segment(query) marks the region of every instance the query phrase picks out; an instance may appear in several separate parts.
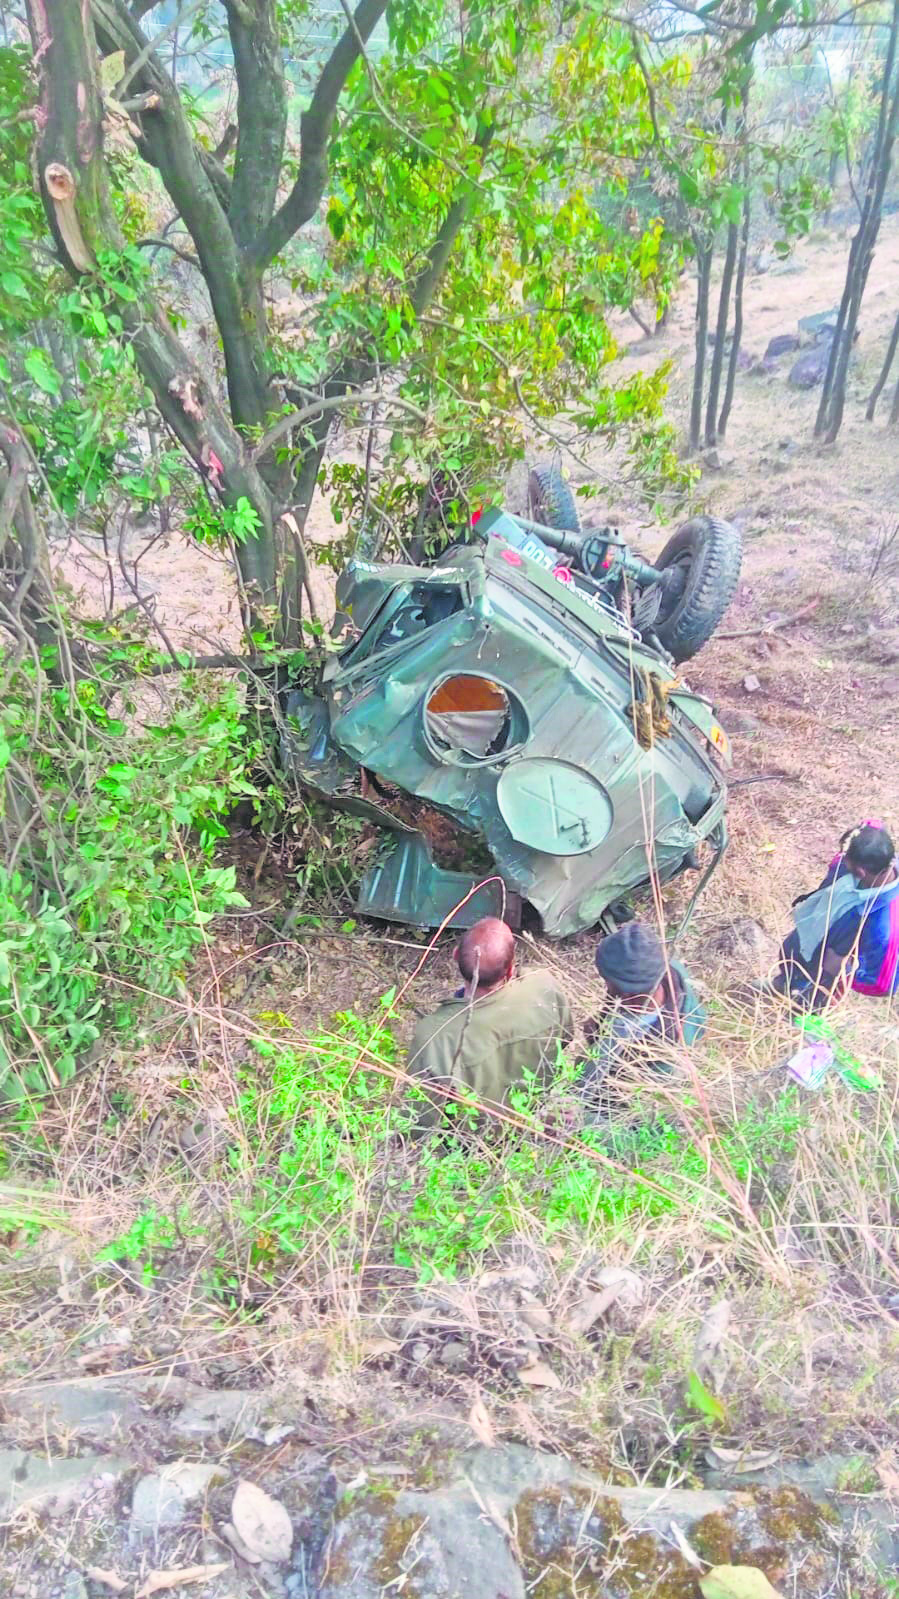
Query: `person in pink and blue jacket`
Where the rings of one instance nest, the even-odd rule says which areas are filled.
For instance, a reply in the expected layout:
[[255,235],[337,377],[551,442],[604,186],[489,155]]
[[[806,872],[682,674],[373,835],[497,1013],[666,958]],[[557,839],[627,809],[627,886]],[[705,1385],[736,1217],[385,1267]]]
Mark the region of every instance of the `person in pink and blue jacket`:
[[889,998],[899,993],[899,866],[892,838],[880,821],[868,821],[846,834],[819,888],[793,902],[794,929],[783,942],[775,988],[816,1009],[849,988],[868,996]]

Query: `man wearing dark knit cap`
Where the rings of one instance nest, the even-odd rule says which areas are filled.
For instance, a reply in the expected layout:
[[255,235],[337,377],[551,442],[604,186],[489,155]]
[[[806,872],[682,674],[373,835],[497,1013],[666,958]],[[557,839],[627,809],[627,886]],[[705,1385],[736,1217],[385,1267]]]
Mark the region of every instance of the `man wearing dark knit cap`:
[[566,996],[548,971],[536,969],[514,977],[515,939],[507,924],[488,916],[465,932],[454,954],[464,986],[418,1023],[408,1052],[407,1069],[412,1074],[439,1086],[420,1122],[423,1126],[439,1120],[445,1102],[466,1089],[480,1100],[497,1106],[507,1102],[509,1090],[530,1074],[545,1082],[555,1064],[558,1045],[569,1041],[572,1034],[571,1012]]
[[585,1064],[581,1085],[588,1094],[596,1093],[616,1066],[630,1061],[666,1073],[671,1069],[671,1049],[698,1040],[704,1028],[705,1016],[684,967],[667,952],[665,946],[651,925],[632,920],[601,941],[595,956],[596,968],[605,982],[611,1004],[605,1014],[584,1028],[592,1051]]

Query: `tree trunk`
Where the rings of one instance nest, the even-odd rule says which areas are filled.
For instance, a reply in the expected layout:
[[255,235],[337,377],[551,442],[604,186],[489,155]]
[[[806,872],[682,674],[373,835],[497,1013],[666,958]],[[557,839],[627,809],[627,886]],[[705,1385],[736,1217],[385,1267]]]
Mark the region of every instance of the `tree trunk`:
[[717,431],[719,441],[725,438],[734,395],[739,355],[741,346],[744,317],[743,313],[745,276],[748,256],[751,202],[749,184],[749,156],[745,156],[743,215],[734,294],[734,322],[725,389]]
[[739,232],[738,225],[729,223],[726,250],[719,293],[715,341],[711,363],[705,425],[705,442],[707,447],[713,448],[717,441],[716,419],[721,380],[723,370],[732,285],[736,260]]
[[898,381],[894,393],[889,419],[889,426],[895,426],[899,421],[899,383]]
[[704,379],[708,331],[708,314],[710,279],[713,248],[711,243],[697,242],[697,293],[695,339],[695,358],[691,407],[689,442],[691,452],[697,452],[701,447]]
[[861,305],[881,221],[883,197],[889,174],[899,115],[899,80],[892,82],[899,37],[899,0],[894,0],[893,10],[875,142],[858,229],[852,240],[844,288],[815,425],[815,435],[832,444],[838,435],[844,411],[846,380]]
[[874,419],[877,403],[888,379],[899,341],[899,314],[897,314],[888,346],[884,362],[879,376],[869,398],[866,410],[866,420],[870,421]]
[[71,662],[65,632],[54,592],[46,536],[33,508],[28,478],[35,465],[29,447],[15,423],[0,416],[0,628],[12,636],[22,654],[54,650],[59,665],[47,668],[55,681],[72,680]]
[[[263,429],[279,402],[269,380],[267,339],[259,284],[273,256],[318,209],[327,177],[327,156],[339,96],[388,0],[360,0],[323,68],[302,121],[301,158],[293,184],[275,211],[281,189],[286,89],[275,19],[276,0],[228,7],[244,132],[238,142],[233,181],[213,154],[195,141],[177,89],[138,24],[142,9],[119,0],[26,1],[40,84],[37,161],[42,198],[61,259],[73,279],[94,273],[101,253],[119,255],[124,246],[108,191],[103,151],[103,118],[94,27],[106,54],[122,51],[135,91],[153,102],[135,114],[140,154],[155,166],[196,248],[222,342],[228,388],[228,410],[211,391],[146,287],[137,302],[119,301],[124,337],[166,423],[186,450],[213,497],[230,507],[245,498],[256,512],[259,529],[236,549],[244,598],[252,614],[270,622],[280,609],[281,512],[290,504],[295,469],[272,452],[257,461],[247,446],[246,429]],[[333,416],[329,410],[320,432],[313,431],[313,460]]]

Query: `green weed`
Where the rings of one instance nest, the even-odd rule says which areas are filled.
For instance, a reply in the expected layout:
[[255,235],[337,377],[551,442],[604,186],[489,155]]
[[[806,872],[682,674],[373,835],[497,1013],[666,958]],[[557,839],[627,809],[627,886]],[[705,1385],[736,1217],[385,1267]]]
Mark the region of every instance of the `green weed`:
[[[0,712],[0,780],[5,775],[5,815],[0,786],[0,823],[19,836],[17,865],[0,869],[0,1097],[24,1100],[33,1091],[64,1083],[103,1028],[126,1029],[149,994],[175,993],[211,918],[245,901],[235,890],[234,869],[212,864],[212,850],[236,801],[252,791],[240,700],[233,684],[209,685],[200,695],[186,682],[166,722],[129,732],[91,682],[79,684],[77,707],[69,702],[69,690],[44,684],[36,695],[34,669],[23,665],[8,684]],[[41,821],[24,829],[26,816]]]

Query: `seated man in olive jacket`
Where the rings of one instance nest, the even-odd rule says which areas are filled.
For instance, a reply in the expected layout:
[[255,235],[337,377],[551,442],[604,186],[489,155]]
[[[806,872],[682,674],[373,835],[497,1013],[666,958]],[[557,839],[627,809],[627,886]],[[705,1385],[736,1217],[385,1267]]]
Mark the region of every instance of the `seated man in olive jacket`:
[[497,918],[487,917],[465,932],[454,954],[464,986],[416,1025],[407,1060],[407,1071],[434,1084],[437,1089],[421,1119],[422,1126],[440,1121],[443,1105],[461,1091],[469,1091],[487,1105],[500,1106],[507,1102],[509,1091],[530,1071],[545,1081],[555,1063],[558,1045],[570,1041],[573,1029],[569,1002],[551,974],[541,969],[514,978],[515,939],[509,927]]

